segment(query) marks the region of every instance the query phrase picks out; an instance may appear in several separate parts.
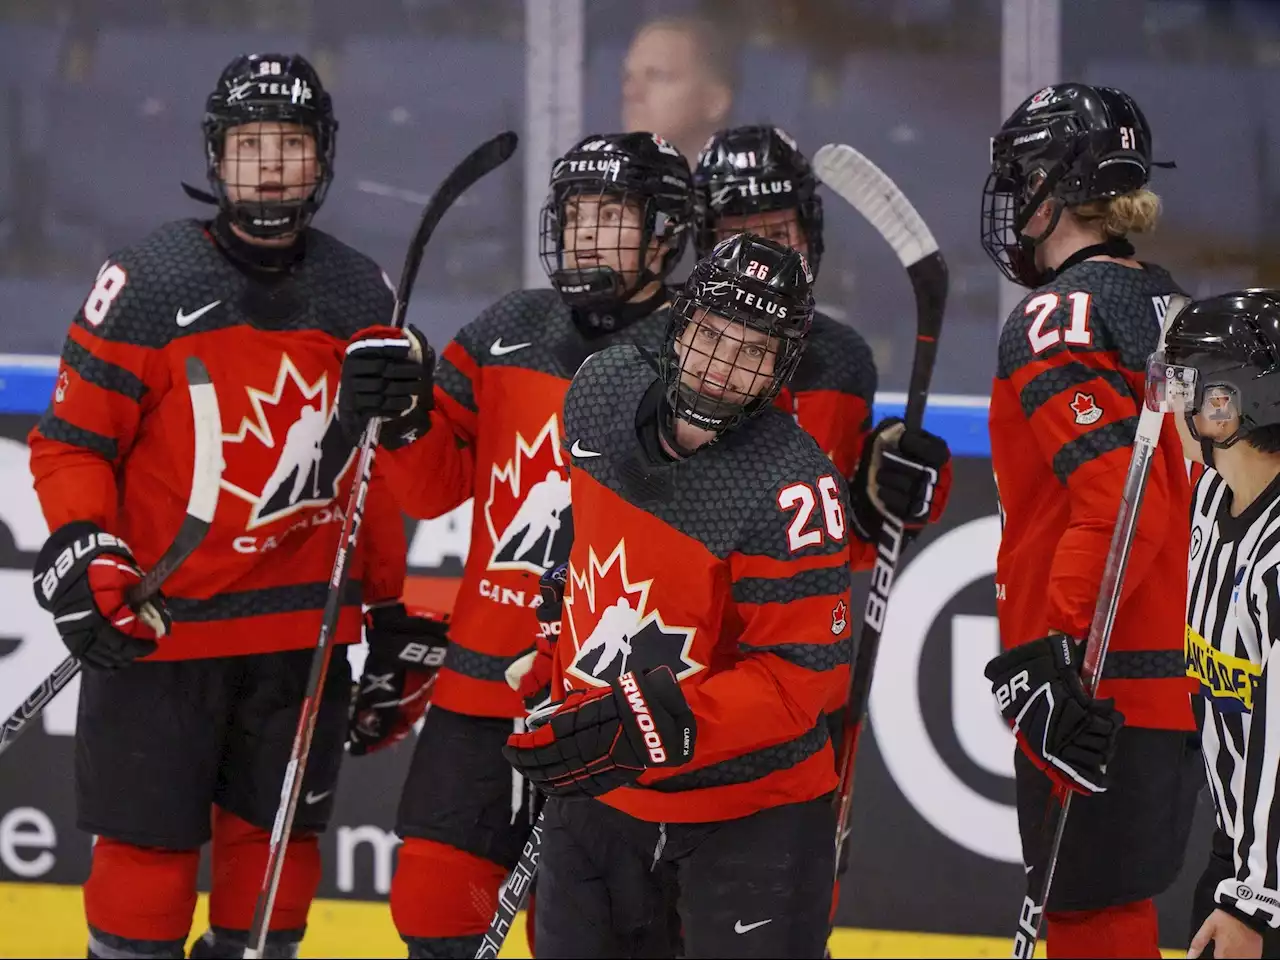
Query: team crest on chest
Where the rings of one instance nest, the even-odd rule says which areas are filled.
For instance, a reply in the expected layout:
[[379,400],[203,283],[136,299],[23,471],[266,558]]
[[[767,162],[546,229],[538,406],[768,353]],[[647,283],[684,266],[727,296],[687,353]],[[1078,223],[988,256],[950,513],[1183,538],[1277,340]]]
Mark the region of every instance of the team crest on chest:
[[281,354],[277,370],[260,384],[246,386],[248,413],[243,416],[236,430],[221,437],[225,466],[221,487],[252,506],[246,529],[253,530],[307,508],[327,505],[336,497],[338,485],[356,452],[337,424],[335,396],[336,386],[327,368],[309,374],[287,353]]
[[[641,674],[666,664],[680,680],[705,668],[690,656],[696,629],[665,624],[660,610],[651,607],[650,596],[654,578],[633,582],[628,574],[625,541],[621,541],[602,562],[592,547],[588,549],[587,569],[581,571],[570,564],[564,617],[575,652],[568,673],[593,686],[606,686],[628,670]],[[566,639],[562,628],[561,643]]]
[[516,430],[511,458],[503,463],[496,459],[491,468],[490,489],[484,508],[484,517],[493,546],[488,566],[489,570],[517,570],[540,574],[554,564],[554,559],[567,556],[573,535],[568,508],[570,503],[569,484],[561,450],[558,418],[553,414],[530,441]]

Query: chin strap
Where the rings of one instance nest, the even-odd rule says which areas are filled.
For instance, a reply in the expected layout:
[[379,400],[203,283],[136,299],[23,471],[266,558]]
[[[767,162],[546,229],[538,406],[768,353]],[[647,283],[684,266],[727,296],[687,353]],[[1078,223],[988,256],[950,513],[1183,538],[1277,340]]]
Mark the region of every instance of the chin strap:
[[199,202],[215,206],[219,205],[216,197],[210,193],[206,191],[188,184],[185,182],[180,182],[184,192],[190,198]]
[[1214,456],[1215,444],[1210,440],[1202,437],[1199,441],[1204,465],[1211,468],[1214,466]]

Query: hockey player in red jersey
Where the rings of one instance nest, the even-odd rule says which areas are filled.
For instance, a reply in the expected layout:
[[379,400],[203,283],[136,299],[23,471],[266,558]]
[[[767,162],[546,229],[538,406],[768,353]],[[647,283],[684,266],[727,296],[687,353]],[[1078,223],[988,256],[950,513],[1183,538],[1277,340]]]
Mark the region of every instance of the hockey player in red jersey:
[[345,409],[356,422],[390,415],[380,434],[388,452],[380,457],[404,510],[418,517],[436,517],[474,497],[470,553],[449,626],[451,648],[436,681],[396,817],[402,839],[390,896],[392,915],[412,957],[473,957],[493,913],[498,889],[519,855],[532,823],[526,793],[500,753],[506,737],[523,724],[525,705],[506,680],[507,667],[533,649],[539,625],[535,614],[542,572],[567,558],[573,536],[561,415],[565,390],[584,359],[612,344],[629,342],[656,355],[666,330],[669,294],[663,283],[686,246],[691,206],[688,163],[666,140],[644,133],[587,136],[554,164],[542,220],[541,252],[553,289],[520,290],[504,297],[461,330],[445,348],[436,367],[414,360],[408,344],[420,334],[380,329],[363,331],[349,346],[341,390]]
[[666,893],[677,884],[686,956],[821,957],[835,868],[833,792],[837,779],[823,710],[847,682],[851,643],[848,501],[844,480],[814,441],[772,403],[799,363],[813,314],[812,274],[802,254],[768,240],[743,233],[725,241],[697,265],[672,307],[672,322],[659,360],[629,346],[610,347],[582,365],[565,399],[564,419],[575,527],[551,688],[557,702],[530,718],[536,730],[511,736],[504,753],[518,771],[548,795],[538,877],[537,939],[548,956],[645,956],[668,943]]
[[[870,347],[854,329],[815,310],[807,348],[790,383],[779,393],[777,405],[793,415],[850,482],[857,539],[851,546],[855,569],[869,568],[874,562],[881,511],[892,512],[914,530],[941,517],[952,480],[949,453],[942,439],[925,431],[905,431],[901,420],[893,417],[873,426],[872,412],[877,386],[877,371]],[[817,276],[823,252],[823,204],[816,175],[793,138],[778,127],[751,125],[722,130],[711,137],[700,154],[693,170],[695,209],[694,247],[699,258],[707,256],[718,242],[743,230],[788,245],[805,255]],[[877,480],[870,481],[873,461]],[[886,448],[895,455],[884,458]]]
[[1031,289],[1003,326],[990,408],[992,460],[1004,520],[997,566],[997,605],[1003,652],[986,666],[998,704],[1017,735],[1016,784],[1024,856],[1033,886],[1046,866],[1045,810],[1053,791],[1076,791],[1085,797],[1071,808],[1046,911],[1047,947],[1050,957],[1158,957],[1157,920],[1152,897],[1170,885],[1182,864],[1196,791],[1202,783],[1182,655],[1184,585],[1166,575],[1187,558],[1190,488],[1178,438],[1170,421],[1155,455],[1097,699],[1086,697],[1079,678],[1081,643],[1089,632],[1142,402],[1147,359],[1157,344],[1164,311],[1178,287],[1165,269],[1136,260],[1127,234],[1152,229],[1159,201],[1147,188],[1151,167],[1151,132],[1136,102],[1120,90],[1069,83],[1044,88],[1020,105],[993,139],[992,169],[984,191],[983,247],[1009,279]]
[[[240,957],[267,860],[268,840],[302,702],[353,471],[354,441],[339,428],[333,405],[346,341],[358,328],[389,319],[394,296],[377,265],[309,224],[332,179],[336,124],[328,96],[311,66],[298,55],[241,55],[225,69],[207,103],[203,129],[217,216],[169,223],[105,262],[65,341],[55,396],[29,439],[36,492],[52,534],[37,559],[36,578],[70,547],[76,559],[49,597],[37,591],[67,646],[84,663],[75,748],[77,827],[98,836],[84,893],[90,958],[181,957],[190,932],[201,846],[212,838],[210,926],[191,956]],[[321,871],[317,837],[327,824],[346,737],[351,678],[344,655],[332,662],[267,942],[267,957],[295,957]],[[362,602],[371,605],[368,639],[374,651],[431,637],[397,602],[403,586],[406,546],[400,513],[377,472],[335,639],[341,645],[361,640]],[[203,361],[220,396],[223,464],[219,507],[203,543],[137,618],[123,604],[123,590],[160,557],[179,528],[192,478],[192,422],[182,370],[193,354]]]

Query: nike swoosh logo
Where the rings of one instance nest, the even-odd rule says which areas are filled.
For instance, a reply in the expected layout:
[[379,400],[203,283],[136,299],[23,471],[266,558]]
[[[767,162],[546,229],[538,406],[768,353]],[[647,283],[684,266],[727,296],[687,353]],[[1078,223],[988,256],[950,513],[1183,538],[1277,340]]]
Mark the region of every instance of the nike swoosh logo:
[[772,918],[745,925],[740,921],[736,921],[734,929],[737,934],[744,934],[764,925],[772,922]]
[[494,356],[502,356],[532,346],[532,342],[526,342],[508,345],[503,345],[502,338],[498,338],[490,347],[490,353]]
[[587,449],[581,445],[581,441],[575,440],[571,448],[571,455],[580,458],[589,458],[601,456],[601,453]]
[[181,308],[177,309],[176,322],[179,327],[186,327],[208,312],[221,304],[222,300],[216,300],[200,308],[189,314],[185,314]]
[[311,805],[321,802],[333,792],[331,789],[317,794],[309,790],[305,796],[305,800],[306,804]]

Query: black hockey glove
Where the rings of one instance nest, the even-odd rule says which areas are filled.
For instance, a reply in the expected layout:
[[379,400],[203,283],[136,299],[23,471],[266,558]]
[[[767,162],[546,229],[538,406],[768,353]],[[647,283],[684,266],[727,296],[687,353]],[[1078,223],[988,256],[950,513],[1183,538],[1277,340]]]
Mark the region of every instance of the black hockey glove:
[[502,752],[514,768],[548,796],[570,798],[596,797],[637,780],[647,769],[682,766],[693,758],[696,736],[696,721],[669,666],[653,669],[641,678],[628,671],[607,687],[571,694],[542,725],[530,732],[510,735]]
[[1057,634],[1020,645],[993,658],[984,669],[1002,714],[1014,731],[1020,749],[1060,787],[1084,794],[1104,793],[1108,786],[1107,767],[1115,752],[1117,734],[1124,722],[1124,715],[1114,708],[1114,699],[1100,700],[1088,697],[1080,677],[1081,646],[1069,636]]
[[555,645],[560,636],[564,593],[567,576],[567,564],[560,564],[542,573],[539,585],[541,602],[536,609],[539,629],[534,648],[511,663],[505,674],[508,684],[521,695],[526,711],[531,713],[544,707],[550,702],[550,685],[554,660]]
[[908,430],[901,419],[889,418],[882,421],[865,439],[858,467],[850,483],[851,514],[855,531],[865,541],[874,543],[886,515],[899,520],[907,531],[917,532],[929,522],[939,478],[950,459],[950,452],[945,440],[925,430]]
[[432,682],[445,657],[448,644],[448,620],[410,613],[401,602],[372,608],[365,614],[365,635],[369,649],[361,677],[354,690],[348,733],[349,752],[357,757],[371,753],[402,740],[426,711]]
[[54,615],[54,622],[67,649],[87,666],[111,671],[156,651],[156,640],[166,634],[172,623],[162,597],[158,594],[135,610],[126,603],[125,592],[139,582],[143,575],[126,543],[88,521],[77,521],[62,526],[52,534],[39,553],[34,570],[34,588],[38,603]]
[[379,444],[387,449],[396,449],[414,441],[430,428],[430,412],[434,406],[433,387],[434,354],[422,333],[412,326],[403,329],[378,325],[359,331],[348,343],[342,368],[339,395],[339,421],[348,438],[356,443],[370,419],[383,418]]

